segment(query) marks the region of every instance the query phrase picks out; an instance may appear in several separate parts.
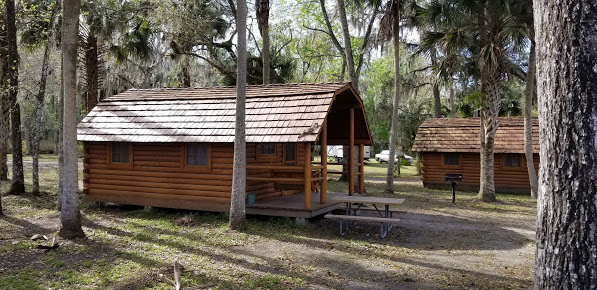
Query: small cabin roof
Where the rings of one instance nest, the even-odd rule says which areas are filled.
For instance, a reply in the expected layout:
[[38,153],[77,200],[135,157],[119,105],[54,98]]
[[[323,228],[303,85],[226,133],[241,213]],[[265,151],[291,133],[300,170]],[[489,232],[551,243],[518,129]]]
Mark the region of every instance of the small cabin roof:
[[[411,151],[422,152],[480,152],[480,118],[431,118],[424,121],[419,128]],[[524,117],[500,117],[494,145],[495,153],[524,153]],[[539,153],[539,126],[537,118],[532,118],[533,128],[532,126],[533,153]]]
[[[217,87],[211,88],[157,89],[133,89],[107,98],[98,104],[79,124],[77,132],[79,141],[138,142],[233,142],[235,133],[236,87]],[[247,86],[246,95],[246,142],[316,142],[320,130],[333,102],[341,107],[351,104],[359,105],[362,117],[358,119],[361,130],[355,137],[367,140],[372,143],[361,99],[349,83],[323,83],[319,84],[287,84]]]

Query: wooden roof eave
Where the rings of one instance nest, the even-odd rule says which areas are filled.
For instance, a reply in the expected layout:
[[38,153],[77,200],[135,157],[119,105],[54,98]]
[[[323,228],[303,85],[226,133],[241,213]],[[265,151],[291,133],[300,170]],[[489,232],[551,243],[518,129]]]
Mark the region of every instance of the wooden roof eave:
[[[351,82],[349,82],[335,92],[332,98],[332,100],[329,106],[324,119],[324,123],[327,123],[327,118],[329,115],[330,111],[337,96],[346,90],[350,90],[355,97],[359,104],[359,106],[363,114],[365,123],[367,129],[367,133],[369,142],[369,146],[373,146],[373,141],[368,122],[363,102],[359,94],[353,89]],[[318,132],[317,137],[315,141],[316,143],[320,144],[320,139],[321,133],[323,126],[320,126]]]

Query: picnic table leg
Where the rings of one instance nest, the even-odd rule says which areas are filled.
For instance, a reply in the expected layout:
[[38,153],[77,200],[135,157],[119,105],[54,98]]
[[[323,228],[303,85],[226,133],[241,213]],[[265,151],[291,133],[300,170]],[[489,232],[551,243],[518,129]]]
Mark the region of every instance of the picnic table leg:
[[[385,237],[389,231],[392,227],[392,224],[390,223],[382,222],[380,228],[380,236],[381,238],[385,238]],[[390,216],[389,205],[385,205],[384,216],[385,218],[389,218]]]

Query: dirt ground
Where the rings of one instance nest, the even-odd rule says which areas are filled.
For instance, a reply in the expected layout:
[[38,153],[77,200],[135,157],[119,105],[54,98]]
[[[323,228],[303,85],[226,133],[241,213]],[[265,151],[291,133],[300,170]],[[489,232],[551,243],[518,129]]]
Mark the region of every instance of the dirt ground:
[[[83,226],[88,238],[72,242],[60,240],[60,249],[47,251],[36,249],[37,242],[28,240],[34,234],[53,235],[59,228],[59,213],[55,211],[55,196],[47,192],[39,196],[2,196],[6,216],[0,219],[0,289],[7,289],[104,289],[169,289],[166,283],[160,283],[156,273],[171,275],[171,262],[177,258],[184,267],[183,284],[187,289],[460,289],[532,289],[534,251],[535,203],[530,198],[512,195],[498,195],[499,202],[490,204],[475,202],[474,193],[461,193],[456,205],[451,205],[449,193],[424,189],[416,177],[398,179],[396,185],[400,192],[397,197],[406,198],[405,208],[407,213],[397,214],[402,222],[393,228],[385,239],[380,239],[378,224],[359,223],[345,236],[338,236],[338,222],[317,218],[309,220],[308,225],[300,225],[287,218],[248,217],[249,229],[244,233],[226,231],[227,216],[222,214],[160,209],[150,210],[127,206],[100,207],[95,203],[82,202]],[[375,196],[377,179],[367,183]],[[55,178],[48,176],[45,185]],[[2,191],[8,186],[3,181]]]

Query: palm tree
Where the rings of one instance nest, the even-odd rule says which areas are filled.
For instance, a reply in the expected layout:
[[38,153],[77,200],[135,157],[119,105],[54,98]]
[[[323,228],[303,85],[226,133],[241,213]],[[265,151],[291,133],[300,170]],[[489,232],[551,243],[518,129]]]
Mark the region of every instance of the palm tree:
[[447,53],[461,53],[470,57],[470,61],[475,62],[480,76],[481,110],[481,131],[480,135],[481,153],[481,175],[479,197],[482,201],[495,201],[494,172],[494,142],[495,134],[499,125],[498,120],[500,105],[500,97],[505,77],[509,70],[507,58],[508,49],[514,42],[514,38],[525,33],[526,27],[520,23],[512,13],[512,8],[516,5],[516,1],[511,0],[501,1],[490,1],[480,0],[472,1],[440,0],[432,2],[426,7],[424,12],[437,29],[437,32],[430,32],[423,35],[423,42],[434,43],[446,48]]
[[237,7],[238,54],[237,61],[237,83],[236,114],[233,169],[233,180],[231,196],[231,203],[229,221],[229,228],[232,230],[242,230],[246,229],[245,210],[246,184],[246,151],[245,128],[245,108],[246,94],[247,62],[246,60],[247,50],[246,46],[247,36],[246,20],[247,16],[247,7],[246,0],[237,0]]
[[80,0],[66,0],[63,2],[62,35],[63,79],[64,104],[63,121],[63,145],[64,165],[61,219],[62,226],[59,233],[60,236],[66,239],[72,239],[86,236],[81,227],[81,220],[79,207],[78,188],[78,169],[76,131],[76,117],[77,113],[76,94],[76,84],[77,50],[80,6]]
[[[103,58],[108,51],[116,56],[118,62],[122,62],[130,56],[139,59],[148,59],[150,54],[149,35],[151,31],[147,26],[145,16],[152,6],[147,2],[138,2],[131,1],[117,2],[105,3],[101,1],[97,2],[86,1],[83,7],[85,24],[79,31],[82,52],[81,59],[85,70],[84,74],[85,86],[86,106],[87,112],[91,111],[97,104],[99,100],[99,93],[104,73],[102,69]],[[119,36],[119,43],[113,45],[112,38],[116,32]]]

